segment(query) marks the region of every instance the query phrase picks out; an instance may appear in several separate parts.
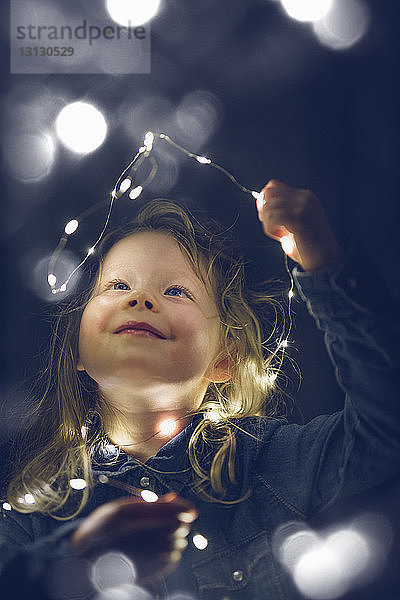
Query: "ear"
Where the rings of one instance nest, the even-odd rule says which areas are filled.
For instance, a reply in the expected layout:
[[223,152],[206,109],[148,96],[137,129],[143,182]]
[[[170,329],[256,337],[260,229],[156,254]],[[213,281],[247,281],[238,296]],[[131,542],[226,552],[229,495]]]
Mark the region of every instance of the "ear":
[[209,380],[215,383],[223,383],[229,381],[231,378],[231,371],[229,358],[225,356],[225,358],[221,360],[212,367],[210,371],[210,375]]

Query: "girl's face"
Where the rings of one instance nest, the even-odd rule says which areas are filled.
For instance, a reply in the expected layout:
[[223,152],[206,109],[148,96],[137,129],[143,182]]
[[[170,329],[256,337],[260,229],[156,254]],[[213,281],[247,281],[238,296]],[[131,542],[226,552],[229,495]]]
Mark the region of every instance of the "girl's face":
[[[85,370],[99,385],[101,390],[121,388],[148,391],[152,389],[165,389],[165,384],[184,390],[205,389],[210,380],[219,380],[212,364],[220,348],[219,342],[220,320],[215,302],[187,263],[176,241],[164,231],[143,231],[131,235],[117,242],[106,255],[101,276],[97,286],[83,313],[80,326],[78,370]],[[128,321],[139,323],[147,323],[162,333],[163,338],[143,332],[115,332]]]

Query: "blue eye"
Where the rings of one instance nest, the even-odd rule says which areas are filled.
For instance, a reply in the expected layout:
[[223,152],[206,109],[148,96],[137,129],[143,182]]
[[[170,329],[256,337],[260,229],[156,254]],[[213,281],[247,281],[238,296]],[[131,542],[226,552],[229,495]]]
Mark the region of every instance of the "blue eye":
[[[183,297],[182,294],[191,299],[191,293],[183,286],[175,285],[167,289],[165,293],[177,297]],[[128,284],[122,281],[113,281],[109,283],[109,288],[117,291],[125,291],[126,289],[130,289]],[[115,286],[126,286],[125,289],[120,287]],[[171,294],[171,291],[179,292]]]
[[111,285],[112,289],[119,289],[114,287],[116,286],[119,285],[124,285],[128,288],[129,286],[125,283],[121,281],[116,281],[118,282],[113,282]]
[[[184,293],[186,297],[191,297],[189,292],[185,287],[175,285],[177,286],[171,286],[171,287],[167,289],[165,293],[171,292],[171,290],[178,290],[178,292]],[[176,296],[181,297],[176,294],[171,294],[174,296]]]

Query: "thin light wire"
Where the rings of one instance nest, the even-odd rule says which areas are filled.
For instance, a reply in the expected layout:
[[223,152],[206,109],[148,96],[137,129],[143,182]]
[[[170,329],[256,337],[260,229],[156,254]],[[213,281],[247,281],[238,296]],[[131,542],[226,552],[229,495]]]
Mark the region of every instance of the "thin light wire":
[[[54,271],[58,259],[68,240],[73,233],[69,234],[65,232],[61,238],[49,261],[48,270],[48,283],[53,294],[65,292],[72,277],[85,263],[89,257],[95,250],[102,238],[107,228],[115,201],[124,195],[134,193],[134,198],[138,197],[145,188],[153,181],[158,169],[157,162],[151,154],[155,140],[163,140],[189,157],[194,159],[200,164],[214,168],[224,174],[237,187],[243,192],[249,194],[256,199],[260,197],[261,193],[243,186],[228,170],[204,156],[193,153],[177,143],[164,133],[156,134],[147,131],[144,139],[144,143],[130,162],[117,179],[110,196],[109,209],[102,229],[96,241],[89,249],[83,260],[75,267],[61,286],[56,287],[57,280]],[[151,166],[150,172],[143,183],[139,186],[135,185],[135,174],[146,158],[150,158]],[[285,253],[285,266],[290,278],[291,286],[289,293],[293,292],[293,282],[290,270],[288,266]],[[87,213],[87,211],[74,219],[79,223]],[[125,186],[121,190],[121,185],[124,181],[129,182],[129,186]]]

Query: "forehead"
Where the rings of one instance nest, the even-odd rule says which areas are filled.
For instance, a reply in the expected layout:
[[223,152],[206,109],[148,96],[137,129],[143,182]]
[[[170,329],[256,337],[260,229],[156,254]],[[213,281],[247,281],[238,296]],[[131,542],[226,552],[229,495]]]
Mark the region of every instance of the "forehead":
[[187,268],[188,266],[183,254],[178,244],[174,238],[166,232],[158,231],[142,231],[129,235],[115,243],[107,253],[102,264],[105,270],[114,266],[124,265],[128,266],[147,259],[148,262],[154,260],[157,262],[164,263],[173,258],[175,262]]
[[141,231],[129,235],[115,243],[107,253],[103,261],[100,277],[108,276],[118,269],[134,269],[143,267],[154,272],[177,275],[185,275],[194,281],[199,282],[199,278],[189,261],[187,256],[181,249],[175,239],[168,233],[164,231]]

